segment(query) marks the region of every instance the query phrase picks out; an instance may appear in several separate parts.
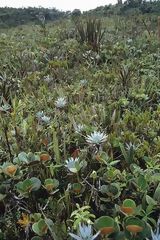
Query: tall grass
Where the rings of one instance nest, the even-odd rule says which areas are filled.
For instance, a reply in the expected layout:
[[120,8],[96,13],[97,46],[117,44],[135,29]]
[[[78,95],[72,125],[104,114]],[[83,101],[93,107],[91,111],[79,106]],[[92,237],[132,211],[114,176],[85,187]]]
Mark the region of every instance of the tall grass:
[[76,26],[78,34],[78,37],[81,43],[85,43],[85,42],[90,46],[91,46],[94,51],[98,51],[104,35],[105,31],[102,26],[102,22],[100,19],[90,18],[85,21],[85,22],[80,20],[76,22]]
[[158,39],[160,42],[160,15],[158,18]]

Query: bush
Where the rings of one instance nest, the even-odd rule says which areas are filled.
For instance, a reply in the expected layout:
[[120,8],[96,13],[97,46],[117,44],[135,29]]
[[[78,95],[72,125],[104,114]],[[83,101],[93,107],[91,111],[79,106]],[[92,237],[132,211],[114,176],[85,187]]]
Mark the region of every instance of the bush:
[[90,18],[84,22],[81,20],[79,20],[76,24],[78,34],[80,42],[82,43],[86,43],[85,42],[90,46],[91,46],[94,51],[98,51],[103,38],[105,32],[102,26],[102,21],[99,19],[92,19]]

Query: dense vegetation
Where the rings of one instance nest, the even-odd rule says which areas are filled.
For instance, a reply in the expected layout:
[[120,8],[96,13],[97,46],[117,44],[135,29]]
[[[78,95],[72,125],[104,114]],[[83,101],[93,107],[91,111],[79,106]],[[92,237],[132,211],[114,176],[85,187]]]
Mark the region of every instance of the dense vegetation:
[[6,30],[1,30],[0,39],[0,205],[0,240],[30,239],[35,240],[65,240],[69,239],[86,240],[100,239],[129,240],[140,240],[151,239],[151,229],[155,230],[160,211],[160,74],[160,43],[158,37],[157,16],[113,16],[109,18],[97,19],[83,17],[74,15],[71,19],[58,20],[53,23],[46,24],[44,17],[40,19],[41,25],[26,25]]
[[44,16],[47,22],[48,21],[54,21],[61,18],[65,17],[69,14],[66,12],[59,11],[56,9],[34,8],[22,8],[24,9],[18,8],[20,9],[5,7],[7,8],[0,8],[0,27],[3,28],[12,27],[24,24],[31,23],[33,24],[34,23],[38,24],[39,22],[39,18],[40,16]]
[[18,8],[20,9],[6,7],[2,8],[0,8],[0,27],[3,28],[13,27],[18,26],[24,24],[32,23],[38,24],[39,22],[39,18],[43,15],[47,23],[48,22],[52,22],[60,19],[67,18],[71,16],[78,16],[82,14],[83,14],[83,16],[89,15],[103,17],[116,15],[127,16],[125,15],[146,14],[159,14],[160,12],[160,2],[159,0],[155,1],[137,0],[130,0],[124,1],[122,4],[122,0],[118,0],[116,5],[111,5],[102,6],[92,10],[86,12],[80,13],[82,12],[78,9],[74,9],[76,10],[72,11],[63,12],[58,10],[54,8],[53,9],[37,8],[22,8],[24,9]]
[[106,16],[115,15],[127,15],[144,14],[152,13],[159,14],[160,12],[160,1],[156,1],[130,0],[124,1],[118,0],[118,4],[114,5],[108,5],[96,8],[96,9],[89,11],[89,13],[96,15]]

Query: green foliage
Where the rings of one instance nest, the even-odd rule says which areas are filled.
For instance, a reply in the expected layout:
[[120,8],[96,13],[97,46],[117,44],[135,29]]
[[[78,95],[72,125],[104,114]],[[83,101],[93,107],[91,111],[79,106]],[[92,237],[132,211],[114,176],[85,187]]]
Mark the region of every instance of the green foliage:
[[57,9],[53,8],[54,9],[37,8],[33,8],[29,7],[30,8],[26,8],[20,9],[22,8],[17,9],[15,8],[11,8],[5,7],[7,8],[0,8],[0,27],[11,27],[25,24],[33,22],[36,23],[38,23],[39,16],[40,14],[44,16],[45,16],[46,21],[54,21],[64,17],[65,16],[65,12],[59,11]]
[[[0,186],[0,236],[1,240],[10,239],[31,239],[58,240],[71,239],[69,233],[79,231],[79,226],[92,225],[93,235],[99,230],[97,239],[111,238],[117,240],[140,240],[151,239],[151,228],[155,228],[160,210],[159,202],[160,198],[160,153],[159,121],[160,117],[160,59],[159,55],[160,47],[157,38],[157,27],[154,15],[148,16],[115,16],[102,18],[100,23],[97,16],[100,8],[95,16],[86,22],[86,18],[82,15],[77,18],[76,25],[81,24],[83,44],[78,40],[74,22],[70,18],[52,23],[47,23],[47,17],[40,18],[42,25],[26,25],[6,30],[1,30],[0,39]],[[105,12],[114,10],[114,6],[105,8]],[[107,28],[103,34],[103,26]]]
[[93,223],[91,219],[94,219],[95,217],[95,215],[90,213],[90,206],[86,206],[80,207],[77,203],[77,207],[78,209],[72,212],[71,217],[71,218],[75,219],[73,220],[74,222],[73,227],[74,229],[78,229],[79,224],[82,223],[92,224]]
[[17,186],[16,184],[17,190],[21,195],[28,197],[29,193],[33,191],[36,191],[40,188],[41,184],[40,180],[38,178],[32,177],[31,179],[27,179],[22,182],[18,182]]
[[100,19],[92,19],[90,18],[86,20],[86,22],[79,20],[76,22],[76,26],[79,36],[81,44],[86,42],[86,43],[94,49],[92,50],[98,51],[105,32],[102,26],[102,23]]

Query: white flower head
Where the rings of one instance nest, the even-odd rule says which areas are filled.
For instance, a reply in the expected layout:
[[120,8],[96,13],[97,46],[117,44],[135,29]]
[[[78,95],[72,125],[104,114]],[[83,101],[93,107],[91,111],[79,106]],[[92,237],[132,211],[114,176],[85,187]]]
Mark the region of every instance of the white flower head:
[[44,24],[46,19],[45,20],[45,16],[43,14],[39,14],[38,18],[41,23]]
[[10,110],[11,108],[11,106],[7,103],[3,104],[0,108],[0,111],[2,111],[6,112]]
[[86,79],[82,79],[81,81],[80,79],[80,83],[82,86],[86,86],[88,83],[88,81]]
[[157,224],[157,229],[155,233],[154,233],[152,229],[151,232],[152,240],[160,240],[160,231],[159,227],[160,223],[160,219],[159,217]]
[[66,106],[67,102],[66,98],[64,97],[59,97],[55,102],[55,106],[58,108],[64,108]]
[[133,40],[131,39],[127,39],[127,43],[129,44],[133,42]]
[[126,142],[126,150],[129,151],[134,151],[138,149],[139,147],[139,145],[136,145],[130,142],[130,143],[127,144]]
[[90,134],[92,135],[87,135],[86,139],[87,143],[95,145],[98,145],[106,141],[107,139],[107,135],[104,134],[106,133],[94,131],[94,132]]
[[50,120],[50,117],[43,115],[45,116],[41,117],[42,122],[47,123],[45,124],[49,124]]
[[68,169],[70,172],[75,173],[76,173],[81,169],[82,165],[80,161],[79,162],[79,158],[75,158],[75,159],[71,157],[71,159],[70,157],[67,161],[66,159],[66,165],[65,165]]
[[96,239],[99,234],[99,232],[98,232],[94,235],[93,236],[93,231],[91,225],[86,225],[82,224],[84,225],[79,224],[79,226],[78,235],[72,234],[74,233],[69,233],[72,238],[76,240],[92,240]]
[[40,111],[36,113],[36,118],[37,116],[38,120],[42,120],[40,119],[44,116],[44,112],[42,111]]
[[76,134],[77,133],[81,133],[84,129],[84,125],[83,124],[79,124],[74,126]]
[[46,116],[43,111],[38,111],[40,112],[37,112],[36,116],[38,120],[38,121],[43,122],[47,124],[49,124],[50,121],[50,117]]
[[48,83],[49,83],[54,79],[49,75],[48,75],[44,77],[44,81]]
[[8,36],[4,33],[0,33],[2,34],[0,35],[2,38],[6,38]]

